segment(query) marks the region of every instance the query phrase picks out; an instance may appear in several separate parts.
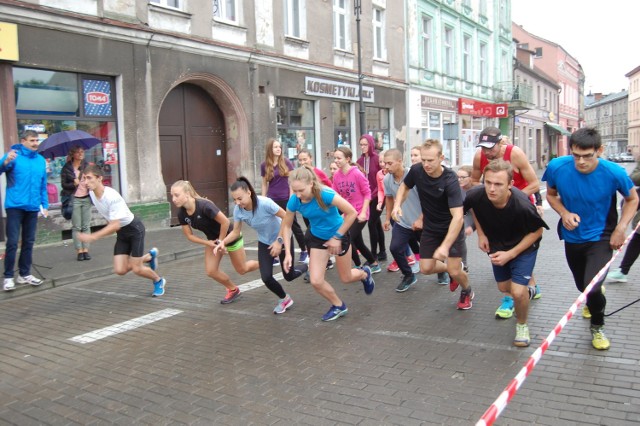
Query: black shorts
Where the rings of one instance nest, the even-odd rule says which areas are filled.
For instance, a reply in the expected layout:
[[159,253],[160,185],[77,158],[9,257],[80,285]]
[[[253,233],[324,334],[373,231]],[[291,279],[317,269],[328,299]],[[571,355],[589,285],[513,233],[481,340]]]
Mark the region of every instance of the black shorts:
[[[420,259],[432,259],[435,251],[442,243],[447,235],[434,235],[427,232],[423,231],[420,241]],[[462,229],[460,233],[452,245],[449,251],[449,257],[456,258],[461,258],[463,253],[465,238],[464,229]]]
[[143,223],[138,219],[134,217],[133,221],[128,225],[121,228],[116,233],[117,237],[114,249],[114,255],[128,255],[132,257],[142,257],[144,254],[144,246],[145,228]]
[[[305,243],[308,249],[314,248],[326,250],[328,248],[324,245],[327,241],[314,236],[308,228],[305,234]],[[342,244],[342,249],[338,256],[342,256],[347,253],[350,246],[350,237],[349,232],[346,232],[341,240]]]

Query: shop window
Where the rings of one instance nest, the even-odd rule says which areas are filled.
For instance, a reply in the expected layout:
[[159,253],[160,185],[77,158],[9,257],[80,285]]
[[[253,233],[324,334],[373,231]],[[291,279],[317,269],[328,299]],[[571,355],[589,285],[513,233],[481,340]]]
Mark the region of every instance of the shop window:
[[277,128],[278,138],[282,145],[283,153],[290,161],[295,161],[299,150],[304,148],[315,153],[314,105],[313,101],[287,98],[277,98]]
[[334,138],[336,148],[337,147],[342,145],[351,147],[351,137],[350,133],[351,127],[351,103],[336,102],[332,102],[333,112]]
[[389,109],[385,108],[367,107],[365,113],[367,133],[372,135],[376,142],[376,150],[386,150],[390,148],[390,135],[389,131],[390,127],[389,116]]
[[[113,97],[113,79],[100,76],[91,76],[65,72],[14,67],[13,75],[16,103],[17,128],[20,133],[25,130],[32,130],[38,133],[40,141],[57,132],[68,130],[83,130],[99,139],[103,142],[85,151],[85,161],[101,166],[105,173],[103,183],[120,191],[118,141],[116,126],[115,105]],[[47,170],[48,184],[51,188],[49,192],[49,203],[54,206],[59,203],[60,183],[60,172],[66,161],[66,156],[47,160]]]

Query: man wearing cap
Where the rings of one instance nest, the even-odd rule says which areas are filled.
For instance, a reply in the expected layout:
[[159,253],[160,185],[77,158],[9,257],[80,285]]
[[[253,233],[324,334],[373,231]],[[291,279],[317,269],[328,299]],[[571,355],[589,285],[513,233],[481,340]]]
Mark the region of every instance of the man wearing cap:
[[[481,148],[475,152],[471,180],[473,185],[479,185],[485,168],[490,161],[500,159],[510,163],[513,168],[513,186],[523,192],[535,203],[534,194],[538,192],[540,187],[538,178],[525,153],[518,147],[504,142],[500,131],[497,127],[489,126],[482,130],[479,137],[479,141],[476,147]],[[505,295],[500,306],[495,312],[496,318],[508,319],[512,317],[515,310],[513,298],[509,295]],[[536,293],[535,300],[541,297],[540,289],[532,275],[529,285],[535,288]]]

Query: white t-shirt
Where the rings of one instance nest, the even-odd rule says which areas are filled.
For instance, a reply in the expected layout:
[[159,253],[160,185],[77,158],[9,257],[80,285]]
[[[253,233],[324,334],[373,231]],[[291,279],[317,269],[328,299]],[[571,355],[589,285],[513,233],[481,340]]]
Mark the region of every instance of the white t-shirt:
[[121,195],[117,191],[110,187],[104,187],[104,191],[102,196],[99,200],[93,191],[89,191],[89,194],[93,203],[100,214],[108,221],[118,220],[121,227],[127,226],[133,221],[134,217],[133,213],[129,209]]

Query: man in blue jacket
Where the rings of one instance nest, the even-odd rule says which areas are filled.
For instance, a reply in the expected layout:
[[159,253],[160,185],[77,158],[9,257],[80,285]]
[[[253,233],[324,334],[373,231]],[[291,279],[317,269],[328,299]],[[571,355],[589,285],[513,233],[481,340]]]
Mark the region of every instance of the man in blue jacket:
[[0,159],[0,173],[6,173],[7,185],[5,201],[6,221],[6,250],[4,262],[5,269],[3,290],[8,291],[14,290],[15,286],[14,277],[14,270],[18,239],[22,237],[21,251],[18,263],[19,274],[16,280],[19,284],[41,285],[42,281],[30,274],[32,263],[32,254],[36,231],[38,212],[42,210],[43,215],[47,216],[48,205],[46,167],[45,159],[37,151],[39,143],[37,132],[28,130],[23,132],[20,144],[13,145],[10,151]]

